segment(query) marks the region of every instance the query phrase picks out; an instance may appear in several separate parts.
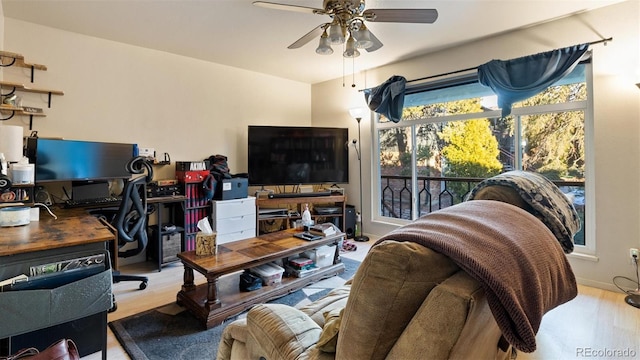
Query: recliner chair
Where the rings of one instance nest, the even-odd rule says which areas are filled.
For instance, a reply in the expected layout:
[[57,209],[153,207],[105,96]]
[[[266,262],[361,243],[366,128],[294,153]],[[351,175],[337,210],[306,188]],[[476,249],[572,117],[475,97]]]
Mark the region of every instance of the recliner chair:
[[468,201],[431,213],[386,234],[373,245],[352,279],[315,301],[297,308],[273,303],[255,305],[242,318],[227,324],[218,345],[217,360],[242,360],[439,359],[514,359],[517,350],[530,353],[536,349],[535,337],[543,315],[551,309],[577,296],[576,280],[565,254],[571,252],[573,235],[580,229],[579,219],[572,205],[553,183],[534,173],[510,172],[483,181],[472,192]]
[[[117,256],[124,258],[131,257],[139,254],[144,251],[148,242],[147,229],[147,215],[146,186],[153,178],[153,168],[144,157],[135,157],[126,164],[127,171],[133,174],[142,174],[146,171],[146,175],[137,177],[125,182],[122,198],[118,211],[111,223],[116,228],[118,245],[119,249],[129,243],[137,241],[137,247],[135,248],[122,251],[118,251]],[[141,291],[147,287],[148,277],[139,275],[125,275],[118,272],[120,271],[114,271],[113,276],[113,282],[116,283],[122,281],[141,281],[139,287]]]

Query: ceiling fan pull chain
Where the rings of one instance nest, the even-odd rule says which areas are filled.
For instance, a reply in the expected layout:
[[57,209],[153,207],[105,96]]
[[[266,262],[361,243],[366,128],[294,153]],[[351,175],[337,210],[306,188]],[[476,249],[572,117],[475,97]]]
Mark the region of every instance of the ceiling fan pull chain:
[[352,58],[352,88],[354,88],[356,87],[355,80],[355,58]]
[[345,86],[345,59],[346,58],[342,57],[343,65],[342,63],[343,68],[342,81],[342,85],[344,89]]

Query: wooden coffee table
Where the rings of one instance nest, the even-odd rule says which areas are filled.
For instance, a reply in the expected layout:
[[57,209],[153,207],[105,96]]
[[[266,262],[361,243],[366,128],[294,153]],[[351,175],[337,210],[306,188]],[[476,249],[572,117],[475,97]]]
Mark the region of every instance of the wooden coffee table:
[[[346,235],[341,233],[311,241],[306,241],[293,236],[298,231],[291,229],[224,244],[218,246],[217,255],[197,256],[194,251],[182,252],[177,255],[184,265],[184,283],[177,295],[177,303],[185,307],[203,323],[207,329],[222,323],[228,317],[239,314],[255,304],[263,303],[292,292],[316,281],[343,273],[344,267],[339,256],[339,246],[336,246],[333,265],[322,268],[307,276],[300,278],[283,276],[281,283],[273,286],[264,286],[260,289],[249,292],[242,292],[239,288],[239,276],[237,272],[276,260],[297,256],[302,252],[326,245],[337,245]],[[196,286],[194,282],[194,270],[205,276],[207,282]]]

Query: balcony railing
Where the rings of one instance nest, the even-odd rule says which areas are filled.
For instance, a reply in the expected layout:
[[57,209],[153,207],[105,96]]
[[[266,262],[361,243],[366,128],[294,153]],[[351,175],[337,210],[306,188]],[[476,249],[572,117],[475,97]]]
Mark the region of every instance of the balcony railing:
[[[442,177],[417,176],[417,206],[418,214],[415,218],[425,215],[431,212],[457,204],[464,200],[477,183],[481,182],[484,178]],[[414,220],[412,203],[413,195],[411,180],[410,176],[390,175],[383,175],[381,179],[381,216],[410,220]],[[584,230],[585,226],[584,219],[584,181],[553,181],[572,201],[582,221],[582,228],[573,241],[577,244],[584,245]]]

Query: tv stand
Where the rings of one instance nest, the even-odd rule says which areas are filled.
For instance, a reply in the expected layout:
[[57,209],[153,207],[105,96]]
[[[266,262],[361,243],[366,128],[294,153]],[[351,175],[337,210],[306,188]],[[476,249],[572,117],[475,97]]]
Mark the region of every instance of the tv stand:
[[280,198],[298,198],[315,197],[328,196],[332,195],[332,193],[329,189],[325,191],[314,192],[308,193],[293,192],[277,193],[269,193],[268,196],[269,199]]
[[[305,204],[309,204],[314,221],[318,218],[325,218],[340,219],[340,228],[344,231],[346,225],[345,221],[346,205],[346,195],[331,193],[327,195],[315,195],[316,193],[294,193],[298,196],[292,197],[278,197],[256,198],[256,229],[260,230],[260,221],[268,221],[285,220],[282,229],[288,229],[292,227],[292,221],[300,219]],[[340,208],[340,210],[330,214],[316,214],[313,210],[313,204],[334,206]],[[295,207],[295,211],[289,211],[285,214],[278,212],[264,212],[261,214],[260,209],[279,209],[284,207],[293,210],[290,208]]]

